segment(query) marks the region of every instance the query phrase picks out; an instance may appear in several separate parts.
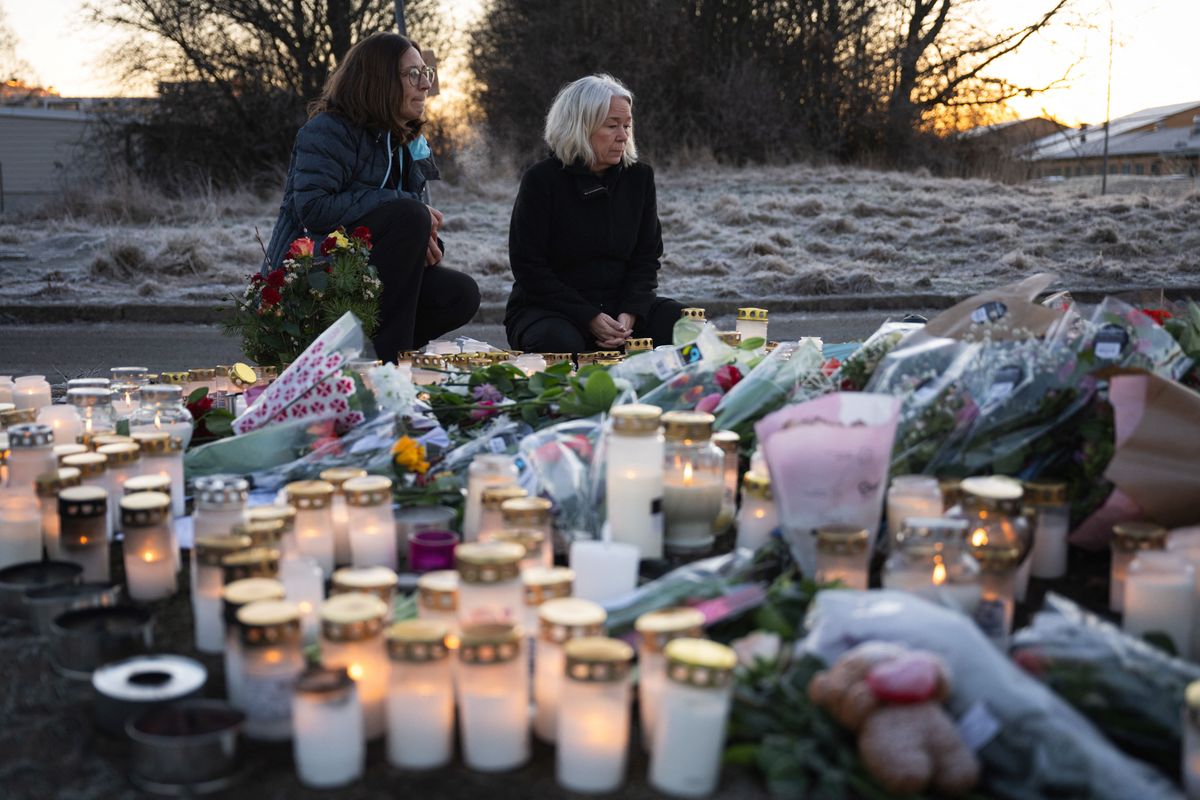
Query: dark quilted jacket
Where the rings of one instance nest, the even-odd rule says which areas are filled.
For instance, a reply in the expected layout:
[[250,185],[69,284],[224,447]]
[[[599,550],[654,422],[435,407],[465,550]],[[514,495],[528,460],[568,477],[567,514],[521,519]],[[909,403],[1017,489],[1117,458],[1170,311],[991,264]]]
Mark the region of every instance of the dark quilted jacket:
[[404,166],[395,155],[395,140],[389,134],[367,131],[334,114],[322,113],[309,120],[298,132],[292,153],[281,206],[267,250],[266,269],[279,266],[291,242],[306,234],[318,240],[340,226],[349,226],[383,203],[403,197],[420,200],[431,168],[430,161],[413,162],[406,146],[399,146],[400,155],[409,165],[407,183],[399,189],[383,188],[403,173]]

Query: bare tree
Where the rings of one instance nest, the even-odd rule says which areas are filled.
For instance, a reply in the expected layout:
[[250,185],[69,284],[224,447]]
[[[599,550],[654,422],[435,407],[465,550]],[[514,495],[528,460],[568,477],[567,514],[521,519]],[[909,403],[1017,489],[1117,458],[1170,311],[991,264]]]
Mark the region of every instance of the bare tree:
[[16,51],[17,37],[7,23],[3,8],[0,8],[0,82],[14,80],[26,83],[37,83],[29,64],[17,56]]

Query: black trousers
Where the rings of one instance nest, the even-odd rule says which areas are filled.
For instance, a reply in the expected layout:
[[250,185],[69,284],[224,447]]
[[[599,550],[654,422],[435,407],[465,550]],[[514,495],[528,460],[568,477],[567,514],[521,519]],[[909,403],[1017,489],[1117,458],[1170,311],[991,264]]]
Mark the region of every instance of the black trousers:
[[[567,352],[571,353],[590,352],[600,349],[589,330],[580,328],[569,318],[558,313],[535,307],[527,307],[516,314],[507,326],[507,335],[511,348],[527,352]],[[656,345],[672,344],[674,323],[679,319],[684,304],[669,298],[656,298],[646,315],[638,318],[634,325],[633,338],[652,338]]]
[[438,265],[426,267],[425,262],[431,223],[429,212],[423,203],[405,198],[383,204],[348,227],[365,226],[371,230],[373,244],[370,261],[376,268],[383,285],[380,303],[380,324],[373,341],[377,359],[395,361],[400,351],[417,349],[431,340],[469,323],[480,306],[480,292],[475,282],[469,275]]

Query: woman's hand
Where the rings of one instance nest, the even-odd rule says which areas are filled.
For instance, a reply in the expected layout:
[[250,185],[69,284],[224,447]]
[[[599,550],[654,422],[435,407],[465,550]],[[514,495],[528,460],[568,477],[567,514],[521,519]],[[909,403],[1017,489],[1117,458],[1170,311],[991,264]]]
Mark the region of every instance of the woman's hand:
[[621,323],[604,313],[600,313],[592,319],[589,325],[589,330],[600,346],[608,348],[621,347],[630,335],[631,329],[627,328]]
[[426,262],[426,266],[432,266],[438,264],[442,260],[443,252],[438,242],[438,232],[444,221],[444,214],[431,206],[427,206],[431,217],[431,227],[430,236],[427,248]]
[[632,335],[633,330],[636,323],[636,316],[630,313],[620,313],[617,318],[618,323],[626,329],[627,333],[627,337]]
[[444,221],[444,214],[436,209],[427,205],[431,218],[431,236],[436,238],[436,235],[440,229]]

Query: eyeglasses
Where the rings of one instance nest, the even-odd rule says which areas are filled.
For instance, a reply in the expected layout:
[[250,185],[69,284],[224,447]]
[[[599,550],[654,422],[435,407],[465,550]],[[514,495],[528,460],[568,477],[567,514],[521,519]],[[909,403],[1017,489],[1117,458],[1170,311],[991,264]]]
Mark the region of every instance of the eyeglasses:
[[436,76],[436,71],[434,67],[426,66],[421,68],[413,67],[401,71],[401,75],[407,79],[411,86],[415,88],[419,86],[421,78],[424,78],[428,83],[432,84]]

